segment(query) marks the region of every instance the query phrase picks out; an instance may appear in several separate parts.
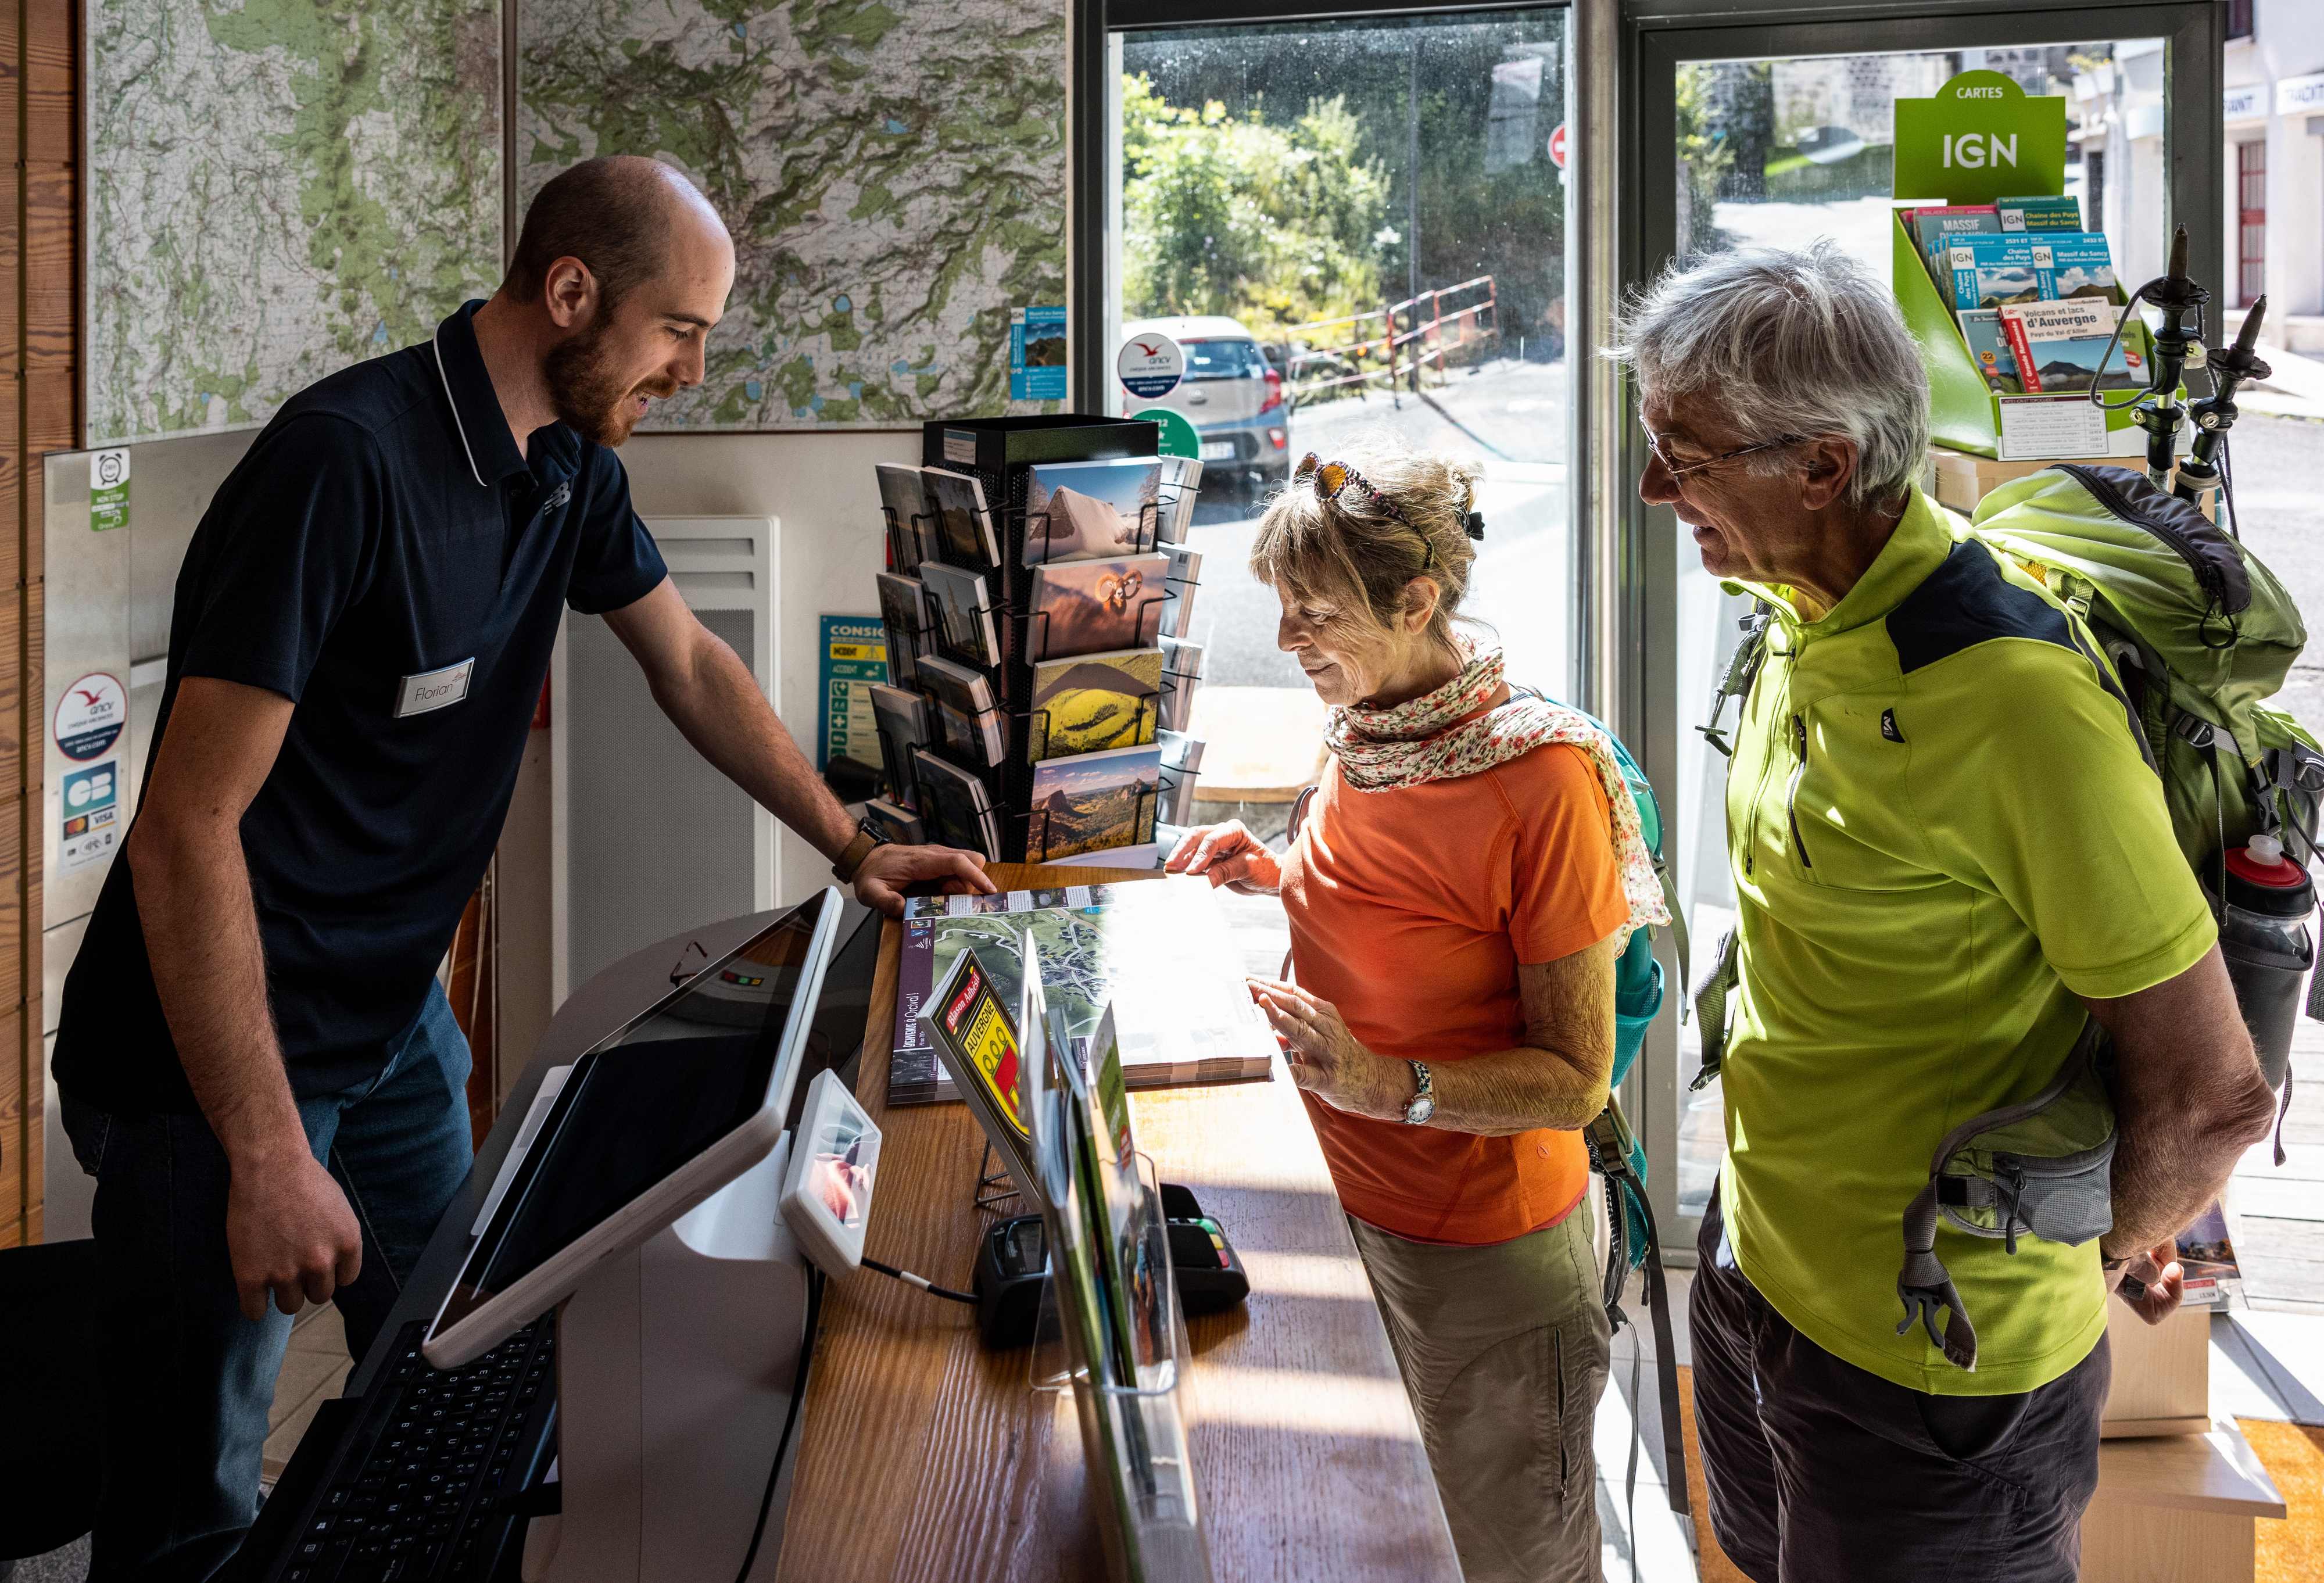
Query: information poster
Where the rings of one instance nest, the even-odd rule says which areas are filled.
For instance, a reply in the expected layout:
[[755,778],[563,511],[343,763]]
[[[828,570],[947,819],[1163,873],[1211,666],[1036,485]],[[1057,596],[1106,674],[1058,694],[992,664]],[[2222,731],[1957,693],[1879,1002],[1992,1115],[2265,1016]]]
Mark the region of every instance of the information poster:
[[1010,337],[1010,400],[1064,400],[1067,394],[1065,308],[1062,307],[1035,307],[1012,308]]
[[832,758],[844,755],[876,768],[882,761],[869,688],[889,681],[884,630],[880,616],[825,615],[821,619],[821,727],[818,741],[818,768],[827,768]]

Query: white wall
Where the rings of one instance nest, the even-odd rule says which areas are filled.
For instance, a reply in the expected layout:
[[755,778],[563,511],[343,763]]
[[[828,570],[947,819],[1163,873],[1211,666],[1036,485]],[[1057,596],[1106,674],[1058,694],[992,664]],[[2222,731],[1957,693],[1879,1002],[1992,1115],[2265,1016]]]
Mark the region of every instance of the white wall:
[[[818,717],[818,618],[822,613],[877,615],[876,574],[883,563],[883,544],[873,468],[878,462],[917,464],[920,443],[918,432],[749,435],[645,435],[622,448],[636,509],[644,517],[715,514],[769,515],[779,520],[779,714],[812,760]],[[549,1017],[549,808],[547,732],[534,733],[500,846],[503,1082],[522,1069]],[[778,852],[779,889],[787,899],[824,880],[829,867],[805,842],[785,830]]]

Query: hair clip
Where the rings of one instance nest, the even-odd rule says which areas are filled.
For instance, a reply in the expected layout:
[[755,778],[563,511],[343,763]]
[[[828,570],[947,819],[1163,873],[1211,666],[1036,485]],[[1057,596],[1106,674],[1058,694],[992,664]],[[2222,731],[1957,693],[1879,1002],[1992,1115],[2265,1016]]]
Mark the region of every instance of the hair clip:
[[1471,511],[1466,515],[1465,530],[1468,538],[1472,540],[1481,540],[1484,536],[1485,521],[1480,511]]

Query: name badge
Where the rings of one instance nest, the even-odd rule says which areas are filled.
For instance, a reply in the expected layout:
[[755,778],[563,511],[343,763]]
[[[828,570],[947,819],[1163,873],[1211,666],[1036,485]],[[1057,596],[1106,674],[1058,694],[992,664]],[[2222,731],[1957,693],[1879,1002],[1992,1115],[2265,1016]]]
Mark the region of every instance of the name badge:
[[437,710],[461,702],[467,694],[475,660],[473,657],[447,667],[401,677],[395,716],[400,718]]

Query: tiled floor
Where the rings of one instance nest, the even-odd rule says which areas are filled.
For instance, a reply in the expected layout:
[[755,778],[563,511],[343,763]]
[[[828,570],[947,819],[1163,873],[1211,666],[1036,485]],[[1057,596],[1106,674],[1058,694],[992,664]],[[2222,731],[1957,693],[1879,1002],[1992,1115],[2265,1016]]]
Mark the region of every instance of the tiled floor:
[[296,1321],[270,1413],[270,1431],[263,1451],[263,1478],[269,1483],[279,1477],[322,1402],[340,1394],[351,1366],[340,1318],[335,1306],[309,1307]]

